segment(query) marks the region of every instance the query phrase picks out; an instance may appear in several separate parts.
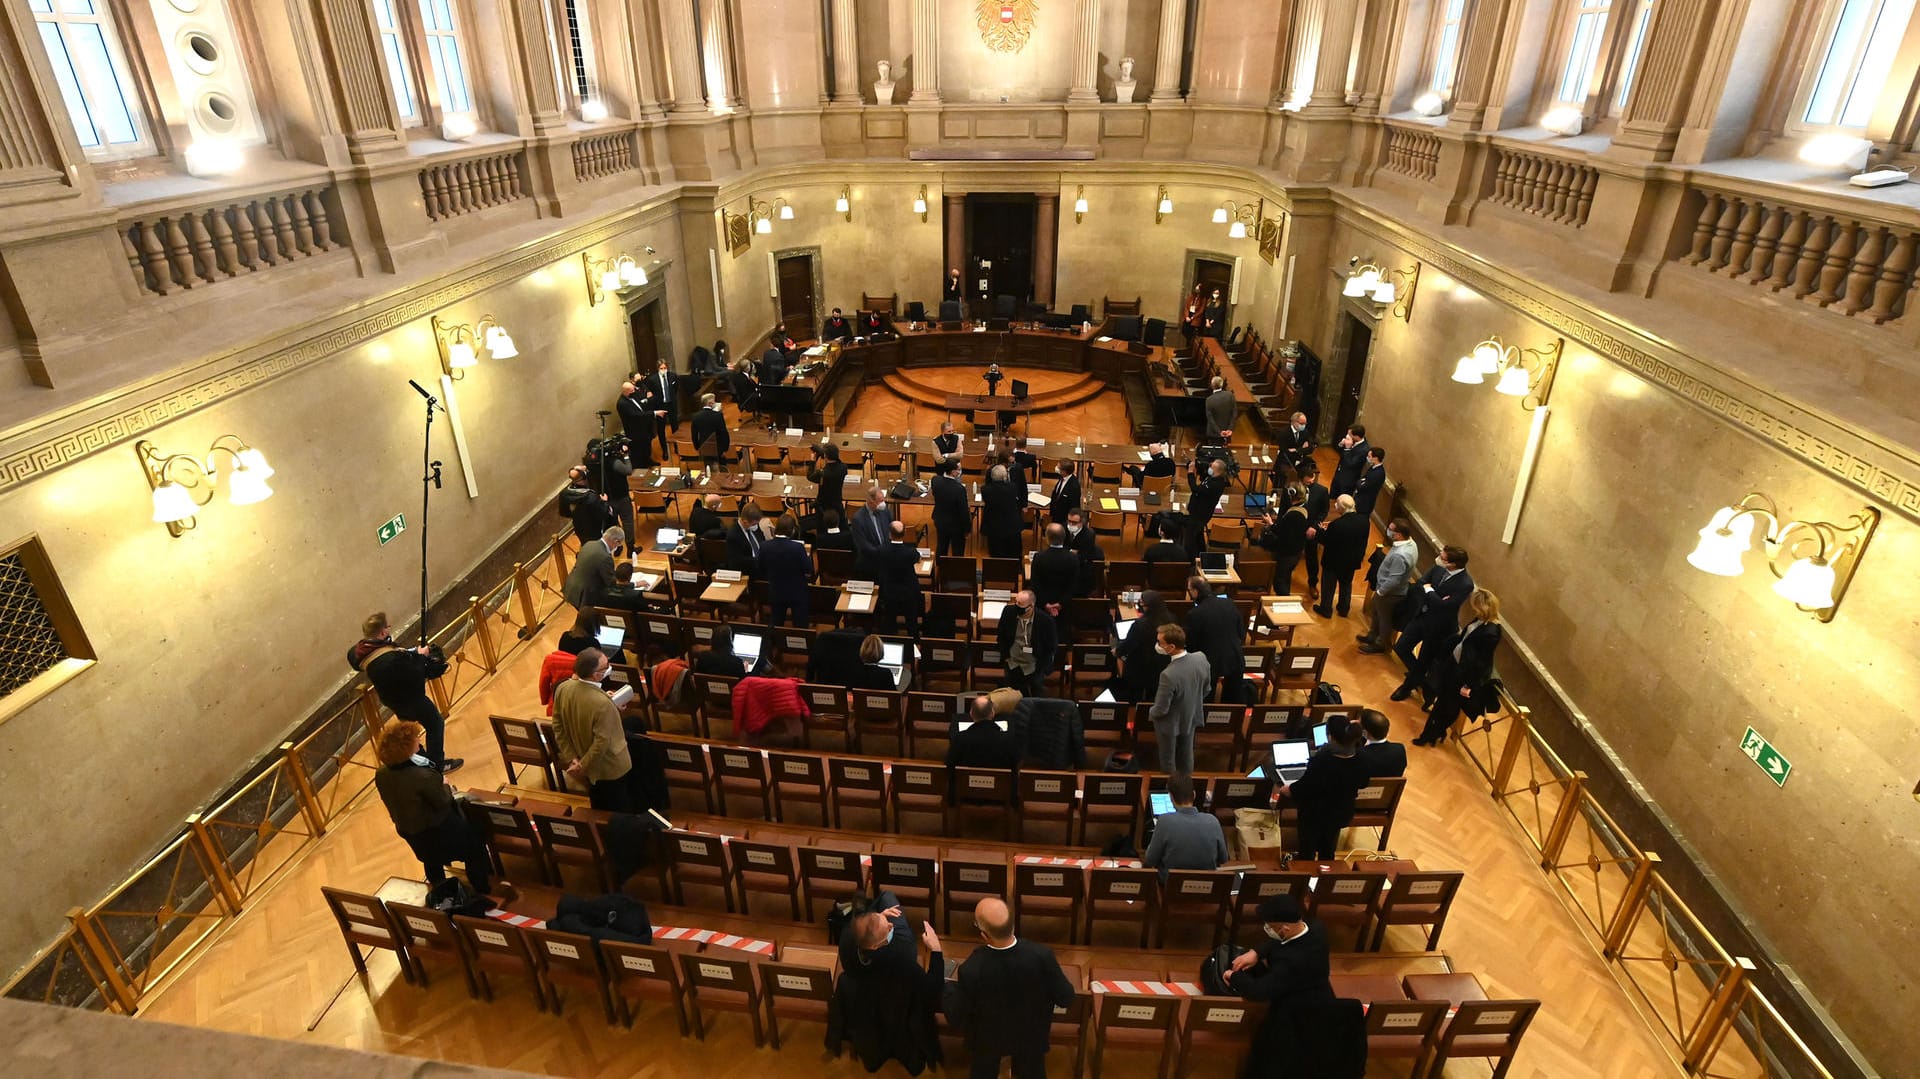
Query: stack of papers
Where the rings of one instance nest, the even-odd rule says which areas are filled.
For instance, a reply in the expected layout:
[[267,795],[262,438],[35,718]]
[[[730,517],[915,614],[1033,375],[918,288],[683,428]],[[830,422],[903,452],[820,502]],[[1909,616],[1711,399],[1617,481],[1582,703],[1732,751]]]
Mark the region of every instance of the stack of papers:
[[1120,502],[1120,507],[1122,511],[1130,513],[1138,512],[1138,505],[1133,499],[1122,499]]
[[1105,511],[1115,511],[1120,509],[1120,503],[1114,498],[1103,497],[1099,499],[1099,507]]
[[872,594],[858,593],[850,593],[848,599],[848,610],[855,612],[864,612],[872,609],[873,598]]
[[983,601],[981,605],[980,616],[982,620],[998,620],[1007,605],[1005,601]]
[[1147,462],[1151,460],[1151,455],[1148,451],[1143,450],[1137,451],[1138,459],[1142,462]]

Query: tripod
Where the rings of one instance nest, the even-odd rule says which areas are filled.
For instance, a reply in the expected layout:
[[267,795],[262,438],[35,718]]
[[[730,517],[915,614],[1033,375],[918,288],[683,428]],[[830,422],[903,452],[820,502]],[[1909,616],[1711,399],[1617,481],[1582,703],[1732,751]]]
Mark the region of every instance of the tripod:
[[421,563],[420,568],[420,611],[419,624],[420,644],[425,647],[429,642],[428,518],[432,491],[440,488],[442,483],[442,461],[431,459],[431,432],[438,401],[416,381],[409,379],[409,384],[425,401],[425,419],[423,439],[423,477],[422,508],[420,520]]

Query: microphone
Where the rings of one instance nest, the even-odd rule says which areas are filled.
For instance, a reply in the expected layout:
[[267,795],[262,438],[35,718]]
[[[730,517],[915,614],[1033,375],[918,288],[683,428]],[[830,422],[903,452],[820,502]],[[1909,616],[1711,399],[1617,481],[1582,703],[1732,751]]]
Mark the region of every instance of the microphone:
[[437,403],[437,399],[425,389],[415,380],[409,379],[408,384],[427,401]]

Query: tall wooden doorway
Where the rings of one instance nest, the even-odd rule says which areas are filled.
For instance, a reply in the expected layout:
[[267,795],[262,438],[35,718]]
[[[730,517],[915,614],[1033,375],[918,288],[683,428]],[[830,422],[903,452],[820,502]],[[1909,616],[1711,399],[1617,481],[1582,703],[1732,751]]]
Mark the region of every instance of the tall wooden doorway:
[[1221,297],[1221,304],[1225,308],[1226,324],[1220,335],[1224,340],[1233,324],[1233,286],[1236,264],[1232,256],[1220,253],[1189,250],[1187,254],[1188,270],[1180,302],[1184,306],[1187,293],[1196,282],[1201,285],[1203,303],[1217,288]]
[[776,275],[780,321],[786,333],[798,340],[817,339],[815,274],[816,256],[813,252],[776,253]]
[[1324,437],[1336,441],[1356,419],[1363,390],[1366,367],[1371,348],[1372,326],[1369,321],[1346,312],[1340,317],[1346,323],[1344,365],[1340,396],[1335,408],[1335,427]]
[[634,370],[644,374],[652,374],[656,369],[662,354],[660,328],[657,319],[662,315],[660,302],[656,301],[630,309],[629,322],[634,361]]
[[1017,311],[1034,296],[1034,246],[1039,197],[1029,194],[982,193],[966,195],[967,264],[963,271],[975,315],[991,315],[994,296],[1013,296]]

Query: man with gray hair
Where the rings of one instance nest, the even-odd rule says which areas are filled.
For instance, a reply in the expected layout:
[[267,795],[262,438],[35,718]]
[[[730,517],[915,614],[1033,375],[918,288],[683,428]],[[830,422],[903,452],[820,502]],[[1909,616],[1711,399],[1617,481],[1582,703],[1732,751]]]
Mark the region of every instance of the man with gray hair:
[[579,611],[598,606],[614,585],[615,558],[625,546],[626,532],[618,525],[606,529],[599,539],[583,543],[576,557],[574,565],[563,585],[563,597]]
[[1012,601],[1002,610],[997,630],[997,640],[1003,657],[1007,683],[1027,697],[1043,696],[1045,679],[1052,673],[1058,641],[1058,631],[1054,619],[1038,606],[1033,591],[1023,590],[1014,594]]
[[1021,539],[1025,526],[1026,491],[1022,485],[1012,479],[1006,466],[1000,463],[990,470],[988,480],[981,492],[982,503],[980,531],[987,544],[989,557],[997,558],[1020,558]]
[[553,701],[553,725],[556,751],[568,776],[588,783],[590,803],[594,809],[615,812],[634,812],[629,780],[632,763],[619,710],[600,684],[611,672],[611,663],[600,649],[589,646],[575,657],[573,677],[555,687]]
[[875,485],[869,488],[864,506],[852,515],[852,538],[858,562],[865,566],[876,566],[878,557],[890,538],[893,516],[886,508],[886,493],[882,487]]

